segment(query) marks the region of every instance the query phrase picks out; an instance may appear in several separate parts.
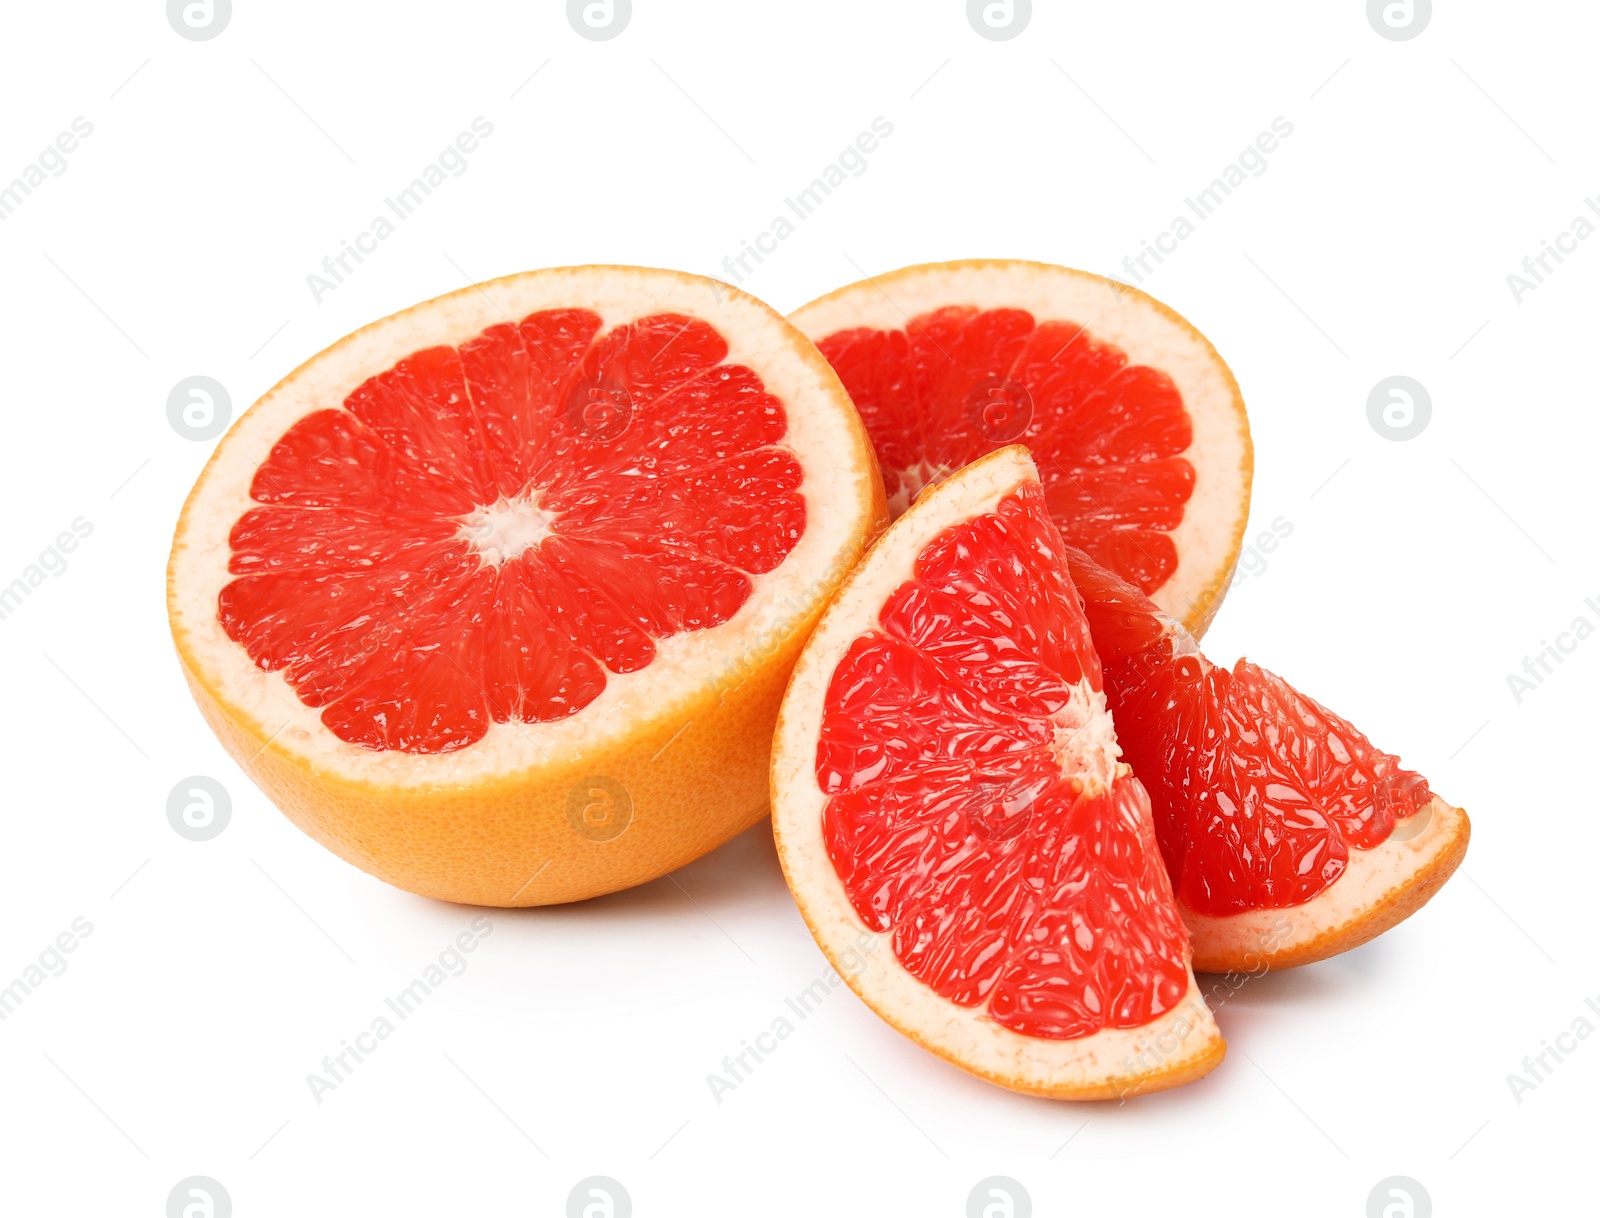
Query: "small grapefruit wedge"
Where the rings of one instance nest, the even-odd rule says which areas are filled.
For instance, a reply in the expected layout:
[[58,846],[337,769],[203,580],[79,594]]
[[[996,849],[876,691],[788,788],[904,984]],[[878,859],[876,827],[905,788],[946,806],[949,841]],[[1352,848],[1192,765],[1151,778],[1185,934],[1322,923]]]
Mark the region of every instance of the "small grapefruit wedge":
[[836,376],[801,334],[755,298],[693,275],[625,267],[574,267],[511,276],[422,303],[348,336],[291,373],[238,420],[203,470],[178,520],[168,571],[168,611],[181,666],[205,718],[248,775],[305,831],[353,864],[412,892],[476,905],[531,905],[584,898],[652,879],[720,844],[764,815],[772,730],[787,675],[823,605],[883,522],[883,494],[868,440]]
[[903,511],[923,488],[984,454],[1011,443],[1026,444],[1033,452],[1053,519],[1067,542],[1135,584],[1198,637],[1217,610],[1238,556],[1249,507],[1253,452],[1244,405],[1233,374],[1204,336],[1174,311],[1142,292],[1086,272],[1026,261],[981,260],[911,266],[840,288],[794,312],[791,320],[815,341],[850,391],[876,448],[892,513]]
[[1162,852],[1194,947],[1194,968],[1208,972],[1252,972],[1309,963],[1360,945],[1410,916],[1432,897],[1460,864],[1471,836],[1468,815],[1431,792],[1427,781],[1372,744],[1359,730],[1267,670],[1242,659],[1230,670],[1207,661],[1189,633],[1136,588],[1079,551],[1068,550],[1067,559],[1084,604],[1124,757],[1149,791]]
[[1170,1087],[1204,1075],[1222,1059],[1223,1043],[1191,973],[1187,938],[1159,855],[1146,792],[1117,757],[1117,743],[1089,635],[1036,469],[1024,448],[1012,446],[988,455],[926,492],[888,530],[844,584],[802,654],[783,703],[773,749],[773,826],[785,874],[811,932],[838,972],[880,1016],[924,1047],[984,1078],[1019,1091],[1065,1099],[1109,1098]]

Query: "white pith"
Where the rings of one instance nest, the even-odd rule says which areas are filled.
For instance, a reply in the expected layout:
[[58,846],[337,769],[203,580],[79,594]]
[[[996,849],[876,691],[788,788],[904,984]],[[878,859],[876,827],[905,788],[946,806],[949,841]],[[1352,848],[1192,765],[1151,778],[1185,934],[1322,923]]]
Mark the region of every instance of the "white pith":
[[1053,736],[1052,750],[1063,774],[1083,776],[1086,784],[1109,788],[1112,784],[1121,750],[1116,738],[1104,691],[1092,689],[1086,681],[1073,687],[1068,704],[1052,716]]
[[[1217,1050],[1220,1035],[1190,972],[1187,991],[1178,1005],[1139,1029],[1108,1029],[1074,1040],[1054,1040],[1021,1035],[991,1020],[984,1010],[951,1003],[906,971],[894,956],[889,934],[870,931],[857,914],[827,852],[823,832],[824,796],[814,774],[825,696],[837,664],[857,637],[874,627],[887,597],[911,576],[917,555],[942,530],[990,510],[1025,482],[1038,480],[1034,465],[1020,448],[999,450],[928,493],[912,511],[895,522],[830,605],[795,669],[784,703],[773,758],[773,824],[783,866],[808,923],[824,951],[868,1004],[899,1030],[977,1074],[1012,1087],[1069,1098],[1132,1094],[1165,1075],[1192,1070]],[[1105,766],[1107,782],[1116,768],[1114,735],[1102,692],[1090,691],[1085,681],[1074,694],[1073,720],[1084,715],[1083,737],[1067,748],[1062,764]]]
[[1179,906],[1190,932],[1197,967],[1205,970],[1267,966],[1276,957],[1290,957],[1331,933],[1344,931],[1367,920],[1418,874],[1431,866],[1456,844],[1466,822],[1464,813],[1435,795],[1431,803],[1398,824],[1389,838],[1371,850],[1350,849],[1346,869],[1332,885],[1302,905],[1278,909],[1262,909],[1221,916],[1203,915]]
[[923,490],[949,476],[955,471],[941,464],[937,465],[923,459],[911,467],[897,471],[899,475],[899,485],[894,494],[887,499],[887,507],[891,517],[897,517],[905,512]]
[[[256,734],[317,770],[388,786],[430,789],[582,758],[659,719],[709,688],[733,688],[761,665],[770,650],[751,641],[786,639],[810,616],[844,572],[835,569],[874,494],[853,454],[853,419],[837,385],[800,336],[762,303],[707,279],[640,268],[580,267],[521,274],[450,294],[374,324],[320,354],[264,396],[232,426],[197,483],[174,542],[169,578],[169,608],[175,635],[207,687],[220,693],[229,713],[252,723]],[[675,312],[700,317],[715,327],[728,343],[727,362],[748,365],[787,409],[786,446],[802,466],[808,527],[784,561],[768,574],[751,576],[752,594],[735,616],[720,626],[658,640],[655,660],[640,672],[608,675],[605,691],[581,713],[557,722],[492,724],[483,740],[452,753],[432,755],[374,751],[342,742],[322,725],[319,710],[304,705],[281,673],[265,673],[224,633],[216,614],[217,594],[230,579],[228,530],[254,503],[248,492],[254,472],[291,424],[310,411],[339,406],[362,381],[426,346],[463,343],[486,329],[546,308],[590,308],[602,318],[601,333],[652,313]],[[500,536],[510,549],[537,532],[537,519],[509,505]]]
[[497,566],[537,545],[550,534],[556,514],[542,509],[533,497],[519,497],[511,501],[503,496],[492,505],[481,506],[461,518],[461,527],[458,534],[485,562]]
[[[836,291],[795,311],[790,320],[816,342],[845,328],[904,329],[912,318],[948,305],[1026,309],[1038,322],[1063,321],[1083,326],[1091,337],[1120,347],[1131,363],[1148,365],[1167,373],[1175,383],[1193,424],[1193,441],[1185,455],[1196,471],[1194,489],[1179,527],[1171,532],[1180,559],[1175,573],[1152,597],[1160,607],[1186,624],[1194,621],[1196,610],[1210,604],[1231,571],[1248,511],[1251,455],[1248,436],[1236,404],[1237,387],[1224,361],[1203,337],[1157,307],[1144,294],[1089,273],[1039,263],[1000,261],[974,264],[928,264],[890,272]],[[936,471],[924,463],[910,473],[916,485],[890,502],[890,513],[903,511],[920,487],[950,471]]]

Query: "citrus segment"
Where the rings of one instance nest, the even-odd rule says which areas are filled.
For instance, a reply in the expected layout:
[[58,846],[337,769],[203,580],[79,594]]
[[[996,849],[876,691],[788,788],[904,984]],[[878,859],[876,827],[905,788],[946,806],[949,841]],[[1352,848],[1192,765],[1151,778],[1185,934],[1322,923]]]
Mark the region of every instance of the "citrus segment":
[[1100,700],[1098,667],[1039,486],[1030,483],[999,502],[998,510],[947,530],[922,549],[913,578],[896,590],[880,613],[880,628],[852,644],[829,685],[818,752],[818,782],[829,797],[823,826],[830,856],[865,924],[892,934],[893,951],[909,971],[958,1005],[988,1004],[996,1022],[1031,1035],[1072,1038],[1110,1026],[1136,1028],[1176,1004],[1187,987],[1186,938],[1160,871],[1143,793],[1134,778],[1115,775],[1116,747]]
[[[366,328],[314,358],[261,400],[222,440],[181,516],[169,572],[169,607],[181,659],[204,712],[245,767],[304,827],[349,859],[404,887],[460,901],[524,904],[594,895],[676,867],[748,825],[762,813],[761,784],[781,685],[817,612],[881,520],[882,496],[864,434],[836,378],[803,337],[754,299],[676,272],[601,267],[530,273],[444,296]],[[621,791],[622,827],[602,840],[569,814],[595,788]]]
[[1247,422],[1232,375],[1210,344],[1181,318],[1144,294],[1086,273],[1034,263],[998,261],[915,266],[843,288],[799,310],[793,317],[837,370],[876,446],[891,511],[903,511],[923,488],[984,454],[1013,442],[1032,450],[1052,517],[1067,541],[1137,585],[1198,630],[1210,620],[1237,555],[1248,506],[1251,460]]
[[[840,971],[884,1018],[962,1066],[1019,1089],[1077,1099],[1151,1089],[1203,1074],[1221,1057],[1221,1043],[1193,985],[1186,934],[1159,858],[1146,793],[1119,757],[1096,656],[1041,484],[1023,449],[1012,447],[979,461],[917,501],[852,574],[804,652],[784,704],[774,755],[774,827],[790,886],[825,952],[868,965]],[[849,948],[851,934],[871,937],[873,949]],[[1162,1035],[1171,1042],[1152,1055],[1148,1044]]]
[[[1387,927],[1360,895],[1372,868],[1353,866],[1361,855],[1381,849],[1401,825],[1395,852],[1430,888],[1421,898],[1404,883],[1412,910],[1444,882],[1466,848],[1466,815],[1435,798],[1426,780],[1374,745],[1358,729],[1267,670],[1242,659],[1230,670],[1207,661],[1188,632],[1135,588],[1079,551],[1068,551],[1067,560],[1083,600],[1125,757],[1149,791],[1165,865],[1195,937],[1196,968],[1235,968],[1229,953],[1252,949],[1261,960],[1302,963],[1313,927],[1323,955],[1351,946]],[[1228,936],[1229,917],[1253,911],[1291,911],[1274,943],[1242,948]],[[1329,925],[1327,912],[1342,908],[1354,922]],[[1404,873],[1388,885],[1420,878]]]

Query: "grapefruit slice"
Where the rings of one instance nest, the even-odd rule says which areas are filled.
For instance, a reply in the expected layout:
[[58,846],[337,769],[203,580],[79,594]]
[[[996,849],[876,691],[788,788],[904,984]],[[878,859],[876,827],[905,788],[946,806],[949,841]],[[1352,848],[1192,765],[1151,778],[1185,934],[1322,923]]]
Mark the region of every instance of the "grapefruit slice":
[[1209,341],[1177,313],[1143,292],[1085,272],[1033,262],[988,259],[912,266],[841,288],[799,309],[791,318],[821,348],[850,392],[876,448],[892,514],[903,511],[923,488],[988,452],[1015,442],[1032,449],[1053,518],[1066,541],[1141,588],[1198,636],[1213,617],[1237,560],[1248,513],[1253,449],[1238,383]]
[[288,375],[231,428],[200,475],[178,521],[168,572],[168,611],[182,669],[206,719],[245,771],[304,830],[353,864],[414,893],[474,904],[529,905],[579,899],[638,883],[692,860],[762,817],[773,723],[788,673],[823,604],[883,521],[882,491],[868,441],[836,376],[800,333],[755,298],[692,275],[625,267],[577,267],[515,275],[427,301],[351,334]]
[[984,1078],[1019,1091],[1066,1099],[1099,1099],[1170,1087],[1205,1074],[1222,1059],[1223,1043],[1191,973],[1187,938],[1157,849],[1147,794],[1118,755],[1097,661],[1036,469],[1024,449],[1013,445],[984,458],[923,494],[889,529],[844,584],[800,657],[783,704],[773,749],[773,826],[785,874],[811,932],[842,977],[884,1019],[923,1046]]
[[1467,814],[1432,793],[1426,780],[1374,745],[1356,728],[1267,670],[1242,659],[1230,670],[1207,661],[1188,631],[1136,588],[1079,551],[1067,550],[1067,560],[1084,605],[1124,756],[1149,791],[1165,863],[1193,942],[1196,970],[1252,972],[1309,963],[1358,946],[1410,916],[1438,891],[1463,859],[1471,832]]

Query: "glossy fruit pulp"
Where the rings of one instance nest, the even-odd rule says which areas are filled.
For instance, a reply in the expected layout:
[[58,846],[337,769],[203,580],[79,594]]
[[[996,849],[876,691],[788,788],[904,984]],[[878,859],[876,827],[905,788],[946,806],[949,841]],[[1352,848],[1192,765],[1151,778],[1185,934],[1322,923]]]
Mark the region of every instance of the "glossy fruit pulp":
[[728,346],[717,330],[700,318],[660,313],[602,332],[601,318],[589,310],[561,308],[490,328],[463,345],[421,349],[357,387],[339,408],[316,410],[293,423],[255,474],[249,493],[256,504],[231,528],[232,574],[217,603],[220,623],[262,669],[279,672],[339,739],[371,749],[441,754],[481,740],[492,722],[544,722],[571,716],[599,697],[610,673],[631,673],[651,664],[660,638],[723,624],[747,601],[754,576],[779,566],[807,524],[800,465],[785,447],[785,409],[747,366],[724,363]]
[[826,795],[823,830],[828,853],[858,915],[872,929],[891,933],[894,955],[910,973],[954,1004],[986,1007],[993,1021],[1022,1034],[1060,1040],[1144,1025],[1179,1002],[1187,988],[1187,938],[1158,856],[1144,791],[1132,777],[1113,778],[1115,752],[1098,698],[1100,671],[1042,491],[1030,483],[988,513],[945,531],[921,551],[912,576],[889,597],[875,629],[858,638],[838,664],[827,692],[816,762],[817,783]]
[[1266,670],[1241,658],[1231,671],[1206,661],[1190,635],[1138,591],[1079,551],[1066,555],[1086,610],[1125,759],[1149,791],[1162,853],[1180,904],[1199,914],[1217,915],[1300,905],[1325,890],[1345,872],[1351,850],[1371,850],[1389,837],[1396,821],[1414,814],[1432,798],[1425,778],[1400,767],[1398,758],[1375,748],[1359,730]]
[[911,319],[905,330],[845,329],[818,343],[857,406],[877,453],[892,511],[903,511],[924,486],[1009,443],[1023,443],[1032,450],[1053,519],[1066,541],[1153,594],[1177,569],[1177,549],[1169,533],[1180,525],[1194,486],[1194,468],[1184,456],[1192,441],[1191,419],[1171,378],[1159,369],[1130,363],[1122,351],[1067,320],[1038,321],[1023,309],[989,309],[952,305]]

